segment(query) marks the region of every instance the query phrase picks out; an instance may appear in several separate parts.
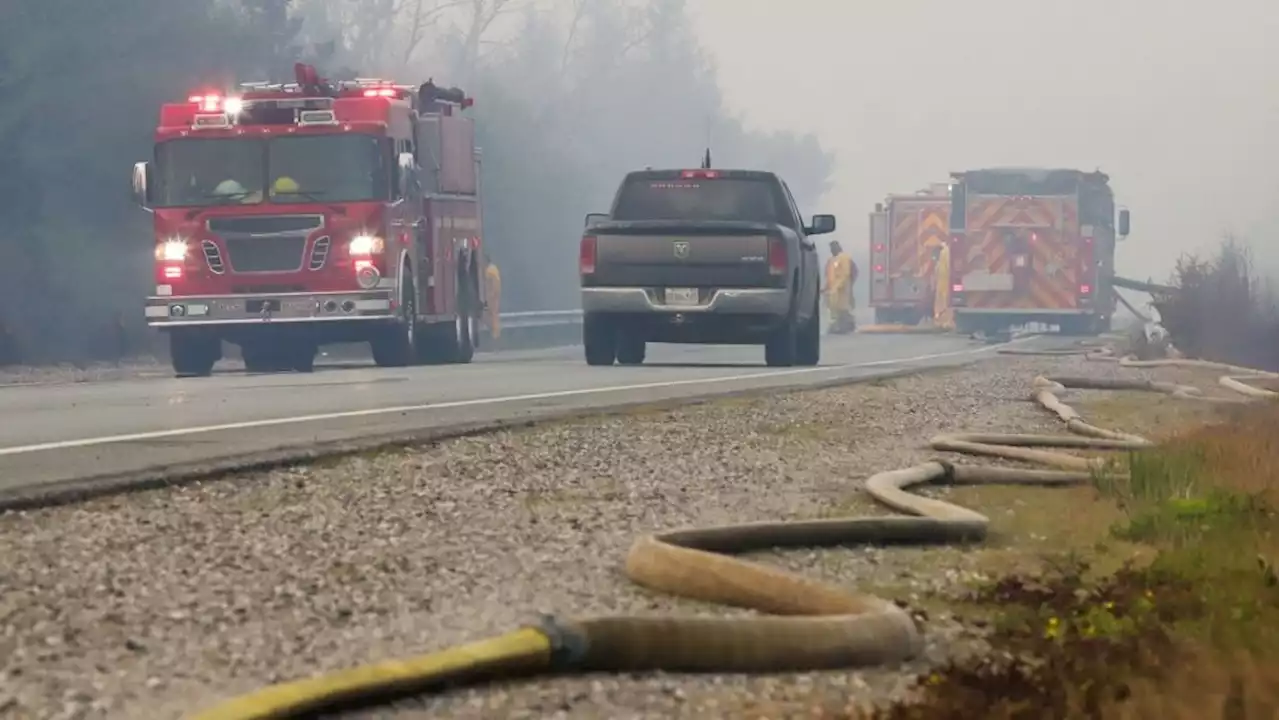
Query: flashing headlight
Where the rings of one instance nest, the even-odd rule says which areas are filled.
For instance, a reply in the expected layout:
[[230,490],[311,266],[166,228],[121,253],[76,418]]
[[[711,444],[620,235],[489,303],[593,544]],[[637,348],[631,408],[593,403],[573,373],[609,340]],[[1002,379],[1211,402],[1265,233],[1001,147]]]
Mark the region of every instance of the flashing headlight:
[[225,113],[232,116],[239,115],[243,109],[243,100],[239,97],[226,97],[222,102],[222,108]]
[[157,261],[158,260],[173,262],[178,262],[182,261],[186,258],[188,250],[187,243],[183,240],[179,239],[171,239],[157,245],[155,251]]
[[359,235],[352,238],[348,245],[348,251],[350,255],[367,257],[379,254],[383,252],[385,246],[383,238],[369,235]]

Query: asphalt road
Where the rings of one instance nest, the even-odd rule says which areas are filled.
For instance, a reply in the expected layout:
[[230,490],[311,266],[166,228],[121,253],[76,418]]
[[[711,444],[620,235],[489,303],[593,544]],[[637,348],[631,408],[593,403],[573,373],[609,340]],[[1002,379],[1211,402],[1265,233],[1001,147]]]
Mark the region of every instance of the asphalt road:
[[204,378],[148,378],[84,384],[0,387],[0,496],[94,479],[220,463],[229,459],[276,453],[288,448],[345,443],[353,440],[613,406],[749,390],[813,385],[842,378],[868,378],[911,369],[960,364],[994,352],[995,348],[953,336],[859,335],[824,339],[822,365],[815,368],[774,369],[763,366],[763,351],[758,347],[652,345],[645,366],[586,367],[578,347],[479,356],[471,365],[420,367],[391,370],[372,367],[318,367],[314,374],[227,374]]

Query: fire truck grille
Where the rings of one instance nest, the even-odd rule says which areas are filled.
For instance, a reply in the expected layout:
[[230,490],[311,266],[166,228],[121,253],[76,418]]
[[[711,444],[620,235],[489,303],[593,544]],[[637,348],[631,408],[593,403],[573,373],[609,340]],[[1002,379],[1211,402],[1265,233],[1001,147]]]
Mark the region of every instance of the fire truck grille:
[[225,268],[221,252],[216,244],[210,240],[203,240],[201,243],[202,253],[211,272],[221,275],[225,272]]
[[311,252],[309,264],[309,269],[313,271],[321,270],[324,267],[327,260],[331,242],[329,236],[324,236],[317,239],[314,244]]
[[227,249],[229,263],[233,272],[240,273],[265,272],[288,272],[300,270],[303,264],[303,257],[306,240],[306,235],[285,235],[268,237],[223,237]]

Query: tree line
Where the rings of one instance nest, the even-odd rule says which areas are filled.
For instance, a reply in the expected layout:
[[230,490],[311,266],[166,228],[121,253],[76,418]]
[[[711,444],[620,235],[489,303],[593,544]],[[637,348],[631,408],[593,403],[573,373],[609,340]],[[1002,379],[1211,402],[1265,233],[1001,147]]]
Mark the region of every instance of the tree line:
[[812,206],[826,189],[834,161],[813,136],[752,133],[725,107],[710,60],[698,43],[684,0],[114,0],[108,4],[73,0],[16,0],[0,14],[0,364],[110,359],[146,351],[152,340],[141,319],[141,300],[150,290],[153,257],[149,218],[128,202],[128,175],[132,162],[148,158],[159,105],[211,83],[291,78],[294,61],[314,62],[328,77],[385,76],[407,83],[459,84],[473,96],[483,156],[484,241],[504,275],[504,309],[561,309],[576,304],[576,245],[584,213],[604,209],[622,172],[638,167],[692,165],[710,138],[717,164],[762,167],[784,173],[803,206]]

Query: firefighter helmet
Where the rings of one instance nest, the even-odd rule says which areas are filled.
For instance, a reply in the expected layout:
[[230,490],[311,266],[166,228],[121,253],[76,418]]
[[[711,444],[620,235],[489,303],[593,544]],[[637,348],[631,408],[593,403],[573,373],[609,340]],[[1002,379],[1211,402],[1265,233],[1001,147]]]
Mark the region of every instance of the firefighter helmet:
[[279,176],[272,185],[272,194],[294,194],[298,192],[300,188],[297,182],[288,176]]

